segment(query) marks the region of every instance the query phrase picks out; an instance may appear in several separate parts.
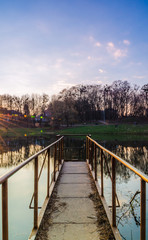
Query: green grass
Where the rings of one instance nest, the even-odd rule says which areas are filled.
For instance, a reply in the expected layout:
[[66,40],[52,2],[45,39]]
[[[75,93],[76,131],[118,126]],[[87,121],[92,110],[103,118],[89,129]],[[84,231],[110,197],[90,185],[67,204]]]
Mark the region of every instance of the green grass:
[[91,126],[84,126],[69,128],[65,129],[60,131],[60,133],[75,134],[79,134],[77,133],[83,134],[92,133],[90,134],[95,134],[99,133],[108,134],[114,133],[115,134],[148,134],[148,125],[139,125],[121,124],[123,125],[118,125],[117,127],[114,125],[107,125]]
[[97,126],[91,125],[87,126],[83,126],[68,128],[64,129],[60,131],[52,131],[48,128],[7,128],[9,129],[1,128],[0,131],[0,136],[3,137],[13,137],[18,138],[16,137],[33,136],[44,136],[48,137],[52,134],[83,134],[88,135],[86,134],[91,134],[92,138],[94,138],[98,140],[106,140],[110,141],[114,139],[115,140],[138,140],[142,141],[144,140],[148,140],[148,124],[142,125],[122,124],[117,126],[113,125],[95,125]]
[[88,126],[84,126],[69,128],[62,130],[58,133],[63,134],[91,134],[92,138],[94,138],[100,140],[134,140],[140,140],[140,141],[144,140],[148,140],[148,125],[136,125],[126,124],[122,124],[117,126],[113,125],[108,125]]

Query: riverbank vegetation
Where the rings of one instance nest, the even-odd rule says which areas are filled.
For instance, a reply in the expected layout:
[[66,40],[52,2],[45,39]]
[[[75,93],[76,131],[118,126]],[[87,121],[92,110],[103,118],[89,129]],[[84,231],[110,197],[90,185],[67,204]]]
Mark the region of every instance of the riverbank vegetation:
[[144,140],[148,141],[148,124],[142,125],[125,124],[121,124],[119,125],[102,125],[94,126],[96,125],[81,126],[63,129],[64,130],[59,131],[60,134],[84,134],[91,134],[92,137],[96,139],[101,141],[104,140],[110,140],[108,141],[117,140],[123,141],[128,140],[133,140],[144,141]]
[[144,140],[148,140],[148,124],[141,125],[129,124],[122,124],[116,125],[118,124],[114,125],[93,125],[81,126],[66,128],[59,130],[52,130],[54,129],[48,127],[38,128],[9,128],[6,130],[5,128],[1,128],[0,131],[0,136],[3,137],[16,137],[14,138],[21,137],[25,137],[34,136],[50,138],[51,135],[61,134],[85,134],[83,135],[91,134],[91,136],[96,138],[97,139],[106,139],[110,140],[114,138],[119,140],[126,139],[130,139],[132,138],[143,141]]
[[4,137],[16,137],[14,138],[21,137],[38,136],[44,136],[49,134],[47,133],[54,134],[55,134],[55,132],[48,129],[50,128],[22,128],[24,127],[19,128],[15,127],[16,128],[10,128],[6,129],[4,128],[0,128],[0,134],[1,138]]

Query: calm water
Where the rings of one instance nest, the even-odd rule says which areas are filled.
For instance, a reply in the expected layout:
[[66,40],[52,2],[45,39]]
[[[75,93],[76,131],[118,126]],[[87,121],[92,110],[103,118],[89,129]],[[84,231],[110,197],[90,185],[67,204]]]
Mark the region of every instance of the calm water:
[[[33,210],[28,208],[29,206],[33,192],[34,174],[33,175],[34,167],[34,163],[32,162],[9,179],[8,183],[9,203],[9,234],[10,240],[26,240],[31,232],[33,225]],[[116,175],[117,179],[117,194],[120,205],[117,209],[117,224],[123,239],[132,240],[136,240],[140,239],[140,231],[139,224],[140,210],[139,206],[140,200],[140,181],[138,177],[119,163],[117,166],[117,171]],[[33,138],[32,140],[24,138],[17,141],[5,140],[0,146],[0,176],[21,162],[53,141],[53,139],[47,140]],[[132,142],[100,142],[101,144],[132,164],[143,172],[148,173],[148,142],[137,142],[133,140]],[[64,157],[68,160],[72,158],[74,160],[85,159],[84,141],[80,139],[71,139],[70,140],[65,139],[65,144],[68,148],[65,152],[66,156]],[[108,169],[111,170],[110,159],[107,158],[107,160],[104,164],[104,175],[105,197],[109,206],[111,205],[111,181],[109,176]],[[46,195],[46,184],[45,184],[47,176],[46,161],[39,183],[39,204],[41,207]],[[97,152],[98,158],[98,180],[100,183],[100,164],[99,151]],[[39,157],[39,169],[40,169],[45,156],[44,154]],[[51,150],[51,177],[53,172],[53,153]],[[0,233],[1,231],[1,217],[0,219]],[[1,205],[1,195],[0,197],[0,207]],[[1,206],[0,208],[0,216],[1,214]],[[148,200],[148,194],[147,196],[147,202]],[[148,217],[148,211],[147,213],[147,219]],[[148,186],[147,191],[148,193]],[[148,228],[147,233],[148,235]]]
[[[8,200],[9,222],[9,236],[10,240],[26,240],[29,236],[33,227],[33,209],[29,209],[29,205],[31,200],[34,189],[34,161],[27,165],[22,169],[10,178],[8,182]],[[5,142],[1,143],[0,152],[0,176],[10,170],[30,156],[34,154],[46,146],[53,142],[53,139],[47,140],[32,138],[31,141],[29,138],[17,140],[5,140]],[[39,183],[39,206],[42,206],[44,200],[46,195],[46,183],[47,175],[46,160],[45,164]],[[39,158],[39,172],[45,157],[45,154],[41,154]],[[53,152],[51,148],[51,177],[53,172]],[[0,188],[0,216],[1,214],[1,190]],[[1,231],[2,233],[1,226],[1,217],[0,220],[0,240],[1,238]]]
[[[124,166],[118,162],[116,164],[116,189],[117,195],[119,202],[117,209],[117,222],[118,228],[123,239],[130,240],[140,240],[140,178],[136,176],[133,172],[129,170]],[[98,142],[106,148],[110,150],[120,157],[124,159],[131,164],[146,174],[148,174],[148,142],[144,142],[136,141],[133,138],[133,141],[121,142],[108,142],[106,141]],[[110,157],[106,154],[106,160],[104,163],[104,194],[109,207],[111,205],[111,181],[110,177],[111,169],[111,161]],[[74,149],[67,151],[66,156],[78,159],[85,159],[85,153],[81,149],[84,143],[82,139],[77,145],[77,139],[71,139],[69,142],[67,139],[67,146],[73,145]],[[98,149],[97,153],[98,167],[98,181],[100,184],[100,152]],[[148,184],[146,185],[147,191],[147,205],[148,203]],[[148,222],[148,211],[147,209],[146,218]],[[147,229],[147,240],[148,238],[148,227]],[[80,150],[76,149],[80,146]],[[72,151],[74,150],[74,154]]]
[[[117,182],[116,188],[117,196],[119,200],[120,207],[117,208],[117,222],[118,228],[123,239],[132,240],[136,240],[140,239],[140,179],[138,176],[118,162],[116,165],[116,176]],[[148,174],[148,142],[143,142],[143,143],[136,141],[130,142],[114,142],[112,143],[108,142],[102,143],[102,145],[113,152],[117,155],[124,159],[132,165],[143,172],[143,173]],[[107,167],[107,164],[110,171],[111,171],[111,163],[110,158],[107,158],[107,162],[104,163],[104,176],[105,182],[104,186],[105,192],[105,197],[109,206],[111,206],[111,182]],[[99,175],[98,180],[100,184],[100,166],[98,160],[98,165]],[[148,184],[146,184],[147,197],[146,201],[148,205]],[[147,207],[146,217],[146,221],[148,221],[148,209]],[[148,238],[148,227],[147,229],[147,240]]]

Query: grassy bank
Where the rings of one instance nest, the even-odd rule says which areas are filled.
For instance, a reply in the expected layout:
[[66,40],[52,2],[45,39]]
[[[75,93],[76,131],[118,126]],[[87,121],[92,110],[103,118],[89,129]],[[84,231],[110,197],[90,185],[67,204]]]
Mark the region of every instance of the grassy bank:
[[148,125],[136,125],[126,124],[122,124],[120,125],[107,125],[87,126],[82,126],[70,128],[65,129],[60,131],[62,133],[72,134],[76,134],[80,133],[81,134],[85,134],[89,133],[94,134],[100,133],[107,134],[148,134]]
[[124,124],[120,125],[110,125],[86,126],[82,126],[64,129],[59,132],[61,134],[91,134],[92,137],[99,140],[138,140],[142,141],[144,140],[148,140],[148,124],[144,125],[135,125],[127,124]]
[[3,137],[19,137],[34,136],[44,136],[48,134],[50,132],[51,133],[55,133],[48,130],[50,129],[48,128],[11,128],[5,129],[7,128],[1,128],[0,131],[0,136]]
[[0,131],[0,136],[3,137],[14,137],[35,136],[44,136],[48,137],[52,134],[86,134],[84,135],[90,134],[93,138],[101,140],[110,140],[114,139],[119,140],[128,140],[133,139],[142,141],[143,140],[148,140],[148,124],[146,125],[137,125],[127,124],[124,124],[120,125],[95,125],[97,126],[91,125],[87,126],[83,126],[68,128],[58,131],[53,131],[48,128],[7,128],[9,129],[1,128]]

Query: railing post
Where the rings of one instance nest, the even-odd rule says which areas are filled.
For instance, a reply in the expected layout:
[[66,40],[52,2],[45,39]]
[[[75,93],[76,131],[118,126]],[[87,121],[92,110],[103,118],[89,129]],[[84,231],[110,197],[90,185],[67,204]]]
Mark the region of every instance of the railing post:
[[48,156],[47,169],[47,197],[48,199],[50,192],[49,194],[50,182],[50,147],[48,150]]
[[87,135],[86,137],[86,160],[87,158]]
[[101,171],[101,196],[104,197],[104,185],[103,172],[103,151],[104,150],[100,149],[100,157]]
[[116,227],[116,174],[115,172],[116,162],[115,158],[112,158],[112,226],[115,227]]
[[95,143],[91,142],[91,159],[92,171],[94,169],[94,165],[93,152],[93,144]]
[[86,137],[86,158],[88,161],[89,157],[89,140],[87,136]]
[[89,164],[91,164],[91,141],[89,141]]
[[64,159],[64,139],[62,137],[62,159]]
[[62,148],[61,145],[61,141],[60,139],[59,145],[59,149],[60,155],[59,153],[60,157],[59,156],[60,160],[60,164],[61,164],[62,154],[61,155],[62,151],[61,152]]
[[8,240],[8,186],[7,179],[2,185],[2,239],[4,240]]
[[58,170],[59,172],[60,159],[60,142],[58,142]]
[[141,207],[140,216],[141,220],[140,227],[140,240],[146,240],[146,183],[142,178],[141,181],[141,201],[140,205]]
[[90,149],[89,154],[91,167],[93,170],[92,163],[92,141],[90,141]]
[[56,162],[57,148],[57,144],[55,144],[54,153],[54,183],[56,180]]
[[38,157],[35,158],[34,173],[34,229],[37,229],[38,227]]
[[90,158],[89,160],[90,156],[90,140],[88,138],[88,161],[90,164]]
[[97,181],[97,161],[96,148],[96,144],[94,144],[94,153],[95,167],[95,181]]

